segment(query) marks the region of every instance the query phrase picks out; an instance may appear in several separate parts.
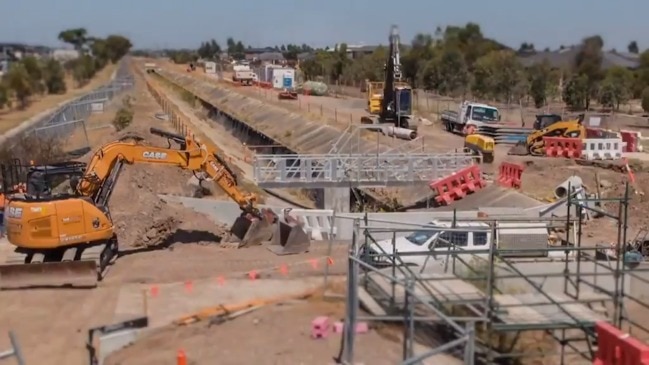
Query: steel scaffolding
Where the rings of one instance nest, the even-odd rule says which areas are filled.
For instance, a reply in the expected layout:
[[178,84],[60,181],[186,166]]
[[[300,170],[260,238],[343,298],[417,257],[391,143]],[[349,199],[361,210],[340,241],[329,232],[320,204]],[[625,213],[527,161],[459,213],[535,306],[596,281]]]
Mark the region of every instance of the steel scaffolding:
[[[647,329],[625,314],[625,299],[649,308],[638,296],[630,296],[628,287],[635,285],[649,285],[649,269],[642,264],[631,265],[623,260],[629,198],[628,191],[623,197],[611,199],[571,199],[567,201],[568,213],[564,236],[556,246],[547,246],[539,257],[521,259],[521,253],[539,252],[538,247],[499,248],[491,242],[485,249],[468,251],[438,237],[431,248],[422,247],[420,252],[396,252],[397,237],[415,231],[469,233],[482,228],[465,228],[461,221],[484,222],[492,239],[499,234],[498,217],[454,219],[450,229],[365,219],[354,221],[355,230],[348,257],[348,278],[345,329],[339,360],[346,365],[354,362],[355,327],[358,321],[390,321],[403,323],[403,364],[414,364],[440,353],[451,354],[466,364],[492,364],[533,357],[551,357],[559,364],[577,364],[577,358],[592,359],[596,346],[595,324],[599,321],[610,321],[620,328],[625,324],[649,333]],[[618,242],[613,245],[613,257],[608,257],[602,247],[582,247],[584,209],[593,210],[615,220],[618,228]],[[415,334],[438,334],[438,347],[415,353]],[[546,341],[535,339],[536,348],[547,342],[549,349],[524,349],[526,336],[547,335]],[[588,201],[619,203],[617,215],[593,207]],[[392,239],[391,253],[378,244],[377,235],[390,235]],[[538,228],[530,218],[519,217],[519,229]],[[414,267],[405,264],[408,256],[423,258],[424,267]],[[434,250],[439,241],[445,243],[444,251]],[[361,303],[370,314],[359,315]],[[508,223],[517,218],[507,217]],[[612,306],[613,315],[607,314]],[[520,242],[526,242],[523,234]]]

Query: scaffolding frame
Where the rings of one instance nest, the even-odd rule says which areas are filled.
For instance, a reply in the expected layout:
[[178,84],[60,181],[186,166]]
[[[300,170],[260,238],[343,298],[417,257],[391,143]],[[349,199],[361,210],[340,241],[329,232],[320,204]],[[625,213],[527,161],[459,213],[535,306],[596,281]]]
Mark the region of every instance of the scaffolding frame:
[[[447,241],[444,253],[443,275],[423,275],[425,269],[415,270],[403,262],[405,256],[425,256],[426,264],[433,254],[424,248],[419,252],[397,253],[396,248],[397,236],[415,231],[476,232],[477,228],[457,228],[456,223],[463,221],[487,221],[492,239],[496,238],[498,217],[454,219],[450,229],[367,219],[354,219],[354,233],[349,252],[345,325],[338,361],[343,364],[354,364],[355,325],[360,321],[386,321],[403,323],[402,364],[415,364],[436,354],[451,351],[466,364],[486,363],[490,364],[523,357],[559,356],[561,364],[566,364],[566,357],[577,355],[585,359],[593,359],[596,343],[595,323],[599,320],[608,320],[621,329],[625,323],[648,333],[649,329],[627,316],[625,309],[625,298],[649,310],[648,305],[625,290],[626,280],[635,280],[648,285],[649,268],[632,267],[624,263],[629,197],[628,183],[623,197],[608,199],[571,197],[566,201],[567,213],[564,238],[561,246],[548,246],[544,251],[546,257],[531,261],[553,262],[564,267],[562,272],[529,274],[518,268],[522,261],[510,256],[528,249],[501,249],[490,243],[488,249],[467,251]],[[615,220],[617,227],[617,241],[614,246],[615,257],[602,260],[602,247],[582,247],[583,224],[586,211],[593,211]],[[551,352],[513,353],[522,333],[528,331],[544,332],[554,339],[559,350]],[[414,355],[415,333],[428,330],[434,326],[437,332],[443,330],[447,335],[438,347]],[[531,313],[535,311],[553,313],[548,321],[507,320],[508,313]],[[362,290],[367,300],[367,293],[385,312],[381,314],[359,315]],[[439,287],[459,287],[461,281],[477,288],[473,296],[445,295]],[[500,284],[508,280],[525,281],[529,294],[507,294]],[[506,335],[511,342],[499,352],[484,340]],[[379,233],[392,235],[392,253],[381,248],[374,236]],[[618,203],[618,214],[611,214],[596,207],[592,202]],[[563,293],[543,288],[548,279],[563,281]],[[604,309],[611,301],[614,314],[610,317],[594,312],[593,305],[600,304]],[[604,286],[598,277],[613,278],[612,289]],[[519,217],[523,230],[525,222],[537,221],[528,217]],[[527,302],[512,300],[529,297],[537,301]],[[376,262],[389,263],[378,268]],[[476,287],[475,282],[482,283],[482,290]],[[459,266],[466,269],[460,277]],[[528,250],[538,252],[538,247]]]

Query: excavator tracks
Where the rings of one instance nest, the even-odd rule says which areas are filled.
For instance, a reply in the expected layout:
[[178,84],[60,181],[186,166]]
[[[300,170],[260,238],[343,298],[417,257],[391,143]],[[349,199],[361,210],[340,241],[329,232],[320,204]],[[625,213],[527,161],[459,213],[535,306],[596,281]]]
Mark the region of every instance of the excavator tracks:
[[72,247],[67,249],[54,260],[45,253],[41,252],[29,253],[23,253],[16,250],[7,255],[4,264],[0,266],[0,290],[12,289],[43,288],[93,288],[97,286],[98,281],[102,279],[105,270],[117,253],[117,247],[116,242],[112,242],[85,247]]

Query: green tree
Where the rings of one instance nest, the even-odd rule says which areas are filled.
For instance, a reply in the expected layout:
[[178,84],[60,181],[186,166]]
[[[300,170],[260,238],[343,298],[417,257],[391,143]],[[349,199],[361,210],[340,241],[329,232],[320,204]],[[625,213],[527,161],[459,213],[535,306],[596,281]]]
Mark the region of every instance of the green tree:
[[546,105],[550,88],[553,86],[552,73],[550,66],[546,61],[542,63],[533,65],[528,69],[529,95],[534,102],[536,108],[540,108]]
[[623,67],[614,67],[608,70],[600,88],[599,98],[598,102],[604,106],[619,110],[620,105],[628,101],[632,96],[632,88],[634,80],[633,72]]
[[23,58],[22,57],[21,62],[29,76],[30,86],[33,92],[40,94],[45,93],[46,89],[43,83],[43,74],[39,60],[32,56],[27,56]]
[[5,84],[1,82],[0,83],[0,109],[2,109],[9,104],[9,91]]
[[520,96],[521,92],[521,88],[524,78],[523,68],[518,61],[514,51],[493,51],[484,56],[480,57],[474,64],[474,81],[471,89],[477,94],[481,96],[489,96],[495,99],[500,99],[507,102],[511,102],[512,98]]
[[105,40],[105,46],[108,50],[108,54],[110,55],[110,60],[112,63],[116,63],[122,58],[128,54],[133,45],[129,39],[121,35],[117,35],[109,35]]
[[469,85],[469,75],[467,66],[462,53],[456,48],[452,47],[446,49],[438,56],[429,62],[424,72],[424,85],[427,89],[434,90],[444,95],[453,95],[458,93],[462,94],[466,92]]
[[201,58],[206,59],[214,59],[218,58],[221,52],[221,48],[219,44],[213,39],[209,41],[201,43],[201,45],[197,51],[197,53]]
[[7,86],[14,94],[19,103],[19,107],[23,109],[27,107],[29,103],[29,98],[32,96],[33,92],[30,76],[25,67],[20,61],[12,65],[5,76]]
[[575,66],[574,70],[577,74],[585,76],[585,81],[587,85],[588,93],[584,105],[586,109],[589,107],[591,97],[596,96],[599,91],[598,83],[602,80],[604,75],[601,67],[603,58],[602,49],[604,44],[602,39],[599,35],[584,38],[575,59]]
[[93,38],[90,42],[90,48],[92,55],[95,59],[95,65],[97,69],[101,69],[112,59],[111,51],[108,47],[105,39],[97,38]]
[[66,91],[65,74],[63,68],[59,62],[54,59],[50,58],[45,63],[43,69],[43,75],[44,83],[46,87],[49,94],[64,94]]
[[434,40],[432,36],[426,34],[418,33],[412,41],[410,50],[404,54],[401,60],[404,78],[410,82],[413,87],[416,87],[423,76],[423,71],[426,65],[427,61],[434,57]]
[[645,112],[649,112],[649,87],[648,87],[644,89],[641,94],[641,105],[643,109]]
[[563,91],[563,100],[566,104],[568,106],[575,110],[580,110],[587,109],[590,98],[589,83],[588,77],[585,75],[574,75],[567,81]]
[[73,70],[73,76],[78,85],[78,86],[82,86],[88,82],[96,73],[96,68],[94,60],[90,55],[84,55],[76,60]]
[[59,41],[70,44],[78,51],[82,52],[88,38],[87,30],[84,28],[71,28],[73,29],[68,29],[60,32],[58,36]]
[[636,41],[632,41],[628,44],[627,48],[628,52],[635,54],[637,54],[639,53],[639,49],[638,45]]

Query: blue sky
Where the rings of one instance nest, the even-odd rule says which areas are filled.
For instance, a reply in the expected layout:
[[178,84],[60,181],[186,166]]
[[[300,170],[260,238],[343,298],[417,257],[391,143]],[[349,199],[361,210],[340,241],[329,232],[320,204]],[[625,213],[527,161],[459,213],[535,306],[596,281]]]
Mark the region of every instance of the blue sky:
[[[538,48],[551,47],[576,43],[586,35],[602,34],[607,48],[625,49],[630,40],[637,40],[641,48],[649,47],[649,23],[644,18],[649,12],[649,0],[545,0],[541,1],[525,0],[328,0],[324,1],[300,0],[160,0],[156,1],[134,0],[0,0],[0,41],[16,41],[34,44],[57,45],[56,36],[61,29],[83,26],[98,37],[115,32],[130,37],[137,48],[197,47],[203,39],[215,38],[222,44],[229,35],[254,46],[288,43],[307,43],[318,46],[330,45],[338,42],[373,44],[386,43],[390,25],[399,25],[403,41],[409,42],[417,32],[434,32],[436,26],[463,24],[472,21],[479,23],[486,35],[511,46],[517,46],[524,41],[533,42]],[[399,12],[393,15],[390,9],[395,9]]]

